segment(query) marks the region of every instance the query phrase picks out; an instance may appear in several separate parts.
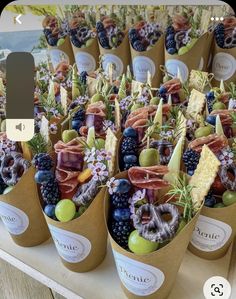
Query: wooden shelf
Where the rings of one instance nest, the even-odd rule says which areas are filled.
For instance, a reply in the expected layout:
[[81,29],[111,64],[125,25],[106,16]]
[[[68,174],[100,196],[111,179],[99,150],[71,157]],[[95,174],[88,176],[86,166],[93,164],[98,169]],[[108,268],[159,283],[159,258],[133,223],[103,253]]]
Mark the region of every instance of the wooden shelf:
[[[39,246],[32,248],[24,248],[16,246],[0,222],[0,257],[22,271],[69,299],[77,299],[81,298],[86,299],[125,299],[126,297],[121,289],[119,279],[115,267],[110,246],[109,246],[107,255],[103,263],[97,268],[90,272],[81,274],[72,272],[66,269],[62,264],[58,256],[52,240],[50,240]],[[216,261],[208,261],[198,258],[187,251],[179,272],[177,278],[175,285],[168,299],[204,299],[202,290],[204,282],[211,276],[221,276],[228,278],[230,266],[232,246],[226,256]]]

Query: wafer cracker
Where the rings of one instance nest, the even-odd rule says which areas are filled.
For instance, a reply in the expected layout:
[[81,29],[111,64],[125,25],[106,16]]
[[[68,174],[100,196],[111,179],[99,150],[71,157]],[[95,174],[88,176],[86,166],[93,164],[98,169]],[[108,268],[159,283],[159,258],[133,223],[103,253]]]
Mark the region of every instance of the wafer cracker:
[[115,99],[115,125],[118,130],[120,129],[121,123],[121,116],[119,103],[117,99]]
[[205,94],[204,94],[200,92],[195,89],[194,88],[191,92],[187,109],[187,114],[188,114],[194,118],[199,114],[201,114],[202,111],[204,107],[205,103]]
[[209,148],[207,145],[204,145],[201,154],[199,162],[197,168],[194,173],[194,174],[191,178],[189,184],[194,187],[192,191],[192,197],[194,208],[195,210],[199,209],[212,184],[214,181],[218,171],[221,164],[220,162],[214,154]]
[[117,138],[110,128],[108,128],[106,136],[105,147],[105,149],[106,151],[111,153],[111,160],[108,161],[108,166],[109,174],[112,175],[114,174],[116,166],[116,158],[117,150],[118,140]]
[[184,115],[180,110],[178,113],[178,115],[179,129],[177,133],[178,133],[178,138],[179,140],[182,136],[183,141],[185,141],[187,130],[187,120]]
[[63,109],[64,115],[67,115],[68,98],[68,94],[67,90],[63,87],[61,85],[60,89],[61,99],[61,104]]

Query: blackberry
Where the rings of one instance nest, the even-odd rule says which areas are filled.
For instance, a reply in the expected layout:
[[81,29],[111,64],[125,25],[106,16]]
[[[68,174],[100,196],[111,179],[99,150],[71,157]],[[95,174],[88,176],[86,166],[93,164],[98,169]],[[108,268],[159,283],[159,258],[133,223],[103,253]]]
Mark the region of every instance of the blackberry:
[[103,38],[99,38],[100,45],[104,48],[107,49],[111,49],[111,48],[109,44],[109,39],[106,37],[101,37]]
[[45,28],[43,31],[46,37],[47,37],[52,33],[51,29]]
[[48,204],[56,204],[60,199],[60,193],[58,184],[55,178],[54,180],[50,180],[48,183],[41,185],[40,190],[41,190],[41,194],[44,201]]
[[129,205],[128,201],[130,196],[129,197],[129,193],[121,193],[123,194],[114,193],[111,197],[111,204],[113,209],[120,208],[128,208],[129,206]]
[[80,48],[82,47],[82,43],[76,38],[78,37],[73,36],[71,40],[72,43],[75,47]]
[[204,206],[209,207],[214,207],[214,206],[216,203],[216,199],[213,194],[212,190],[210,190],[205,198],[204,205]]
[[82,108],[81,108],[74,114],[73,119],[73,120],[77,120],[84,121],[85,119],[85,110]]
[[133,47],[136,51],[141,52],[145,51],[146,49],[145,45],[139,40],[137,40],[133,43]]
[[99,20],[96,24],[96,29],[98,33],[99,33],[105,30],[104,27],[103,23],[100,21]]
[[53,166],[53,161],[49,154],[45,153],[42,153],[35,155],[33,161],[34,166],[39,170],[50,170]]
[[70,33],[71,36],[76,36],[77,34],[77,29],[70,29],[69,33]]
[[220,23],[215,27],[214,32],[216,41],[218,46],[222,48],[224,47],[225,31],[224,24],[222,23]]
[[183,161],[189,175],[193,175],[195,170],[196,169],[200,158],[200,154],[197,152],[191,149],[188,149],[184,152],[183,157]]
[[137,150],[137,142],[134,138],[130,137],[127,137],[123,139],[121,146],[121,152],[123,155],[126,154],[136,154]]
[[88,73],[85,71],[84,71],[80,73],[79,77],[81,82],[85,85],[86,85],[87,81],[87,79]]
[[130,221],[117,221],[113,220],[111,223],[111,228],[110,226],[111,232],[111,234],[113,238],[119,245],[125,249],[128,248],[128,239],[132,229]]
[[51,37],[47,39],[49,45],[52,46],[56,46],[58,41],[58,39],[54,37]]
[[214,98],[215,100],[214,92],[210,91],[212,92],[208,92],[206,95],[207,106],[208,108],[209,113],[211,113],[213,108]]
[[168,49],[177,47],[176,46],[176,42],[174,40],[170,40],[166,42],[166,48]]
[[3,194],[4,190],[8,187],[7,186],[4,182],[1,176],[0,177],[0,194]]

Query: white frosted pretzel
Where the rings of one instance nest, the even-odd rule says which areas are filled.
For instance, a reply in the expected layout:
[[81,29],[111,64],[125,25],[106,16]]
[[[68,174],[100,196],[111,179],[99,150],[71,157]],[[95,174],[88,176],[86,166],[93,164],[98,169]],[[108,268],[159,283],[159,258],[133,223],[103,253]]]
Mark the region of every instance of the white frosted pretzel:
[[[165,241],[172,239],[175,235],[179,226],[180,219],[180,215],[178,209],[172,204],[167,203],[156,206],[151,204],[147,204],[143,205],[137,210],[135,215],[133,219],[134,226],[142,237],[150,241],[163,243]],[[171,220],[165,221],[162,216],[164,214],[171,214]]]

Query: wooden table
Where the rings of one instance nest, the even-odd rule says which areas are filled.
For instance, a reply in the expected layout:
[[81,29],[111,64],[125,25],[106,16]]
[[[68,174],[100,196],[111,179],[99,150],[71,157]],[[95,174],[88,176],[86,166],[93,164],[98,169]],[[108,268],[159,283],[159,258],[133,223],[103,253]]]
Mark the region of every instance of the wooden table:
[[[96,269],[90,272],[81,274],[72,272],[66,269],[62,264],[58,256],[52,240],[50,240],[39,246],[32,248],[23,248],[15,245],[6,231],[0,222],[0,257],[20,270],[58,293],[69,299],[124,299],[126,298],[120,286],[118,276],[115,267],[110,246],[109,246],[107,255],[103,263]],[[176,283],[168,299],[204,299],[202,290],[204,282],[211,276],[223,276],[230,279],[236,285],[235,253],[236,249],[232,252],[232,246],[225,257],[216,261],[207,261],[199,258],[187,251],[177,277]],[[17,281],[17,274],[12,280],[9,273],[4,283],[8,283],[8,288],[12,283],[13,289],[16,285]],[[31,298],[43,298],[48,299],[53,297],[47,297],[43,287],[40,291],[40,296],[36,294]],[[9,295],[8,299],[16,299],[14,298],[24,299],[20,296],[16,297]],[[1,268],[1,275],[6,275]],[[236,288],[233,287],[234,294],[236,294]],[[32,280],[31,284],[37,283]],[[3,284],[1,289],[6,288]],[[236,298],[236,295],[232,296],[232,298]]]

